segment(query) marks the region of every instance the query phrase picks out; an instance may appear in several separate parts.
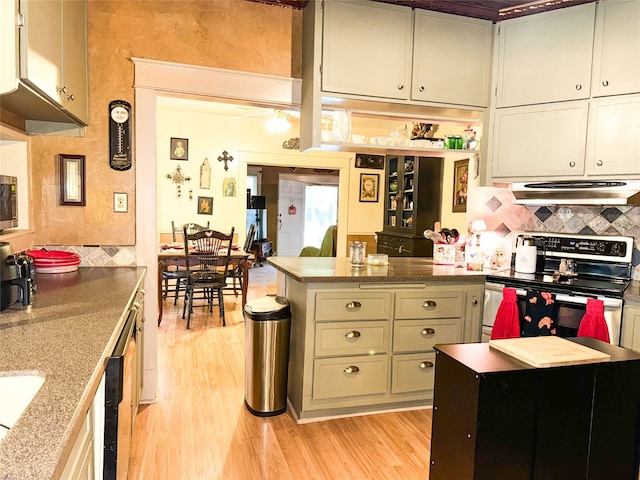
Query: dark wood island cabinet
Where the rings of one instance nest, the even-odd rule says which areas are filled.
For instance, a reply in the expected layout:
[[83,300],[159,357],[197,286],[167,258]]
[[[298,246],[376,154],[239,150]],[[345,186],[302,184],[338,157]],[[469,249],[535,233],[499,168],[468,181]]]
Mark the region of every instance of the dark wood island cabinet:
[[436,365],[432,433],[430,480],[522,480],[621,479],[636,480],[638,476],[640,441],[640,354],[589,338],[573,338],[572,341],[612,356],[608,362],[544,368],[536,368],[490,347],[488,343],[436,345]]

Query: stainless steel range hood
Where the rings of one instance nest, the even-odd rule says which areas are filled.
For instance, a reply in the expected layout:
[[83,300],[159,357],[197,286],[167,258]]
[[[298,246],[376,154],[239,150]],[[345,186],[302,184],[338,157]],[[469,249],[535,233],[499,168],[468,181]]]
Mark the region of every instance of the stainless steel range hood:
[[600,181],[579,180],[577,181],[524,182],[512,183],[512,190],[517,204],[528,205],[555,205],[559,204],[570,205],[640,205],[640,181],[632,180]]

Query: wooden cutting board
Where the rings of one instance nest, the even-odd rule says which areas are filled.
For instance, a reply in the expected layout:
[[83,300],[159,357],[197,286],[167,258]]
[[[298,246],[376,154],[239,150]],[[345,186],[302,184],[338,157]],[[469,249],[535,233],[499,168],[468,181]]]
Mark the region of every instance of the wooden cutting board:
[[610,361],[611,356],[607,354],[559,337],[551,336],[534,337],[494,340],[490,340],[489,346],[535,367],[542,368],[560,366],[575,365]]

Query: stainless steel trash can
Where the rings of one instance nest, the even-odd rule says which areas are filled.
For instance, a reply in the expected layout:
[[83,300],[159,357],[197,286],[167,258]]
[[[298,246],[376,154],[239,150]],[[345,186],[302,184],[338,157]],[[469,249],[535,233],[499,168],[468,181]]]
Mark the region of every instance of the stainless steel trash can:
[[247,302],[244,308],[245,328],[245,402],[246,406],[251,413],[261,417],[278,415],[286,411],[289,344],[291,317],[290,305],[286,298],[278,296],[268,296],[253,301]]

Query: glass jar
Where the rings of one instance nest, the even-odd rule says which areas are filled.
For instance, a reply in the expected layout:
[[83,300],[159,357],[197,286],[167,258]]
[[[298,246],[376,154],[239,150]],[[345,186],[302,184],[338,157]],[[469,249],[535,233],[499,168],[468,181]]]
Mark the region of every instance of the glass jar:
[[350,253],[350,262],[352,267],[360,268],[365,264],[366,248],[367,242],[356,241],[352,241],[349,245]]

